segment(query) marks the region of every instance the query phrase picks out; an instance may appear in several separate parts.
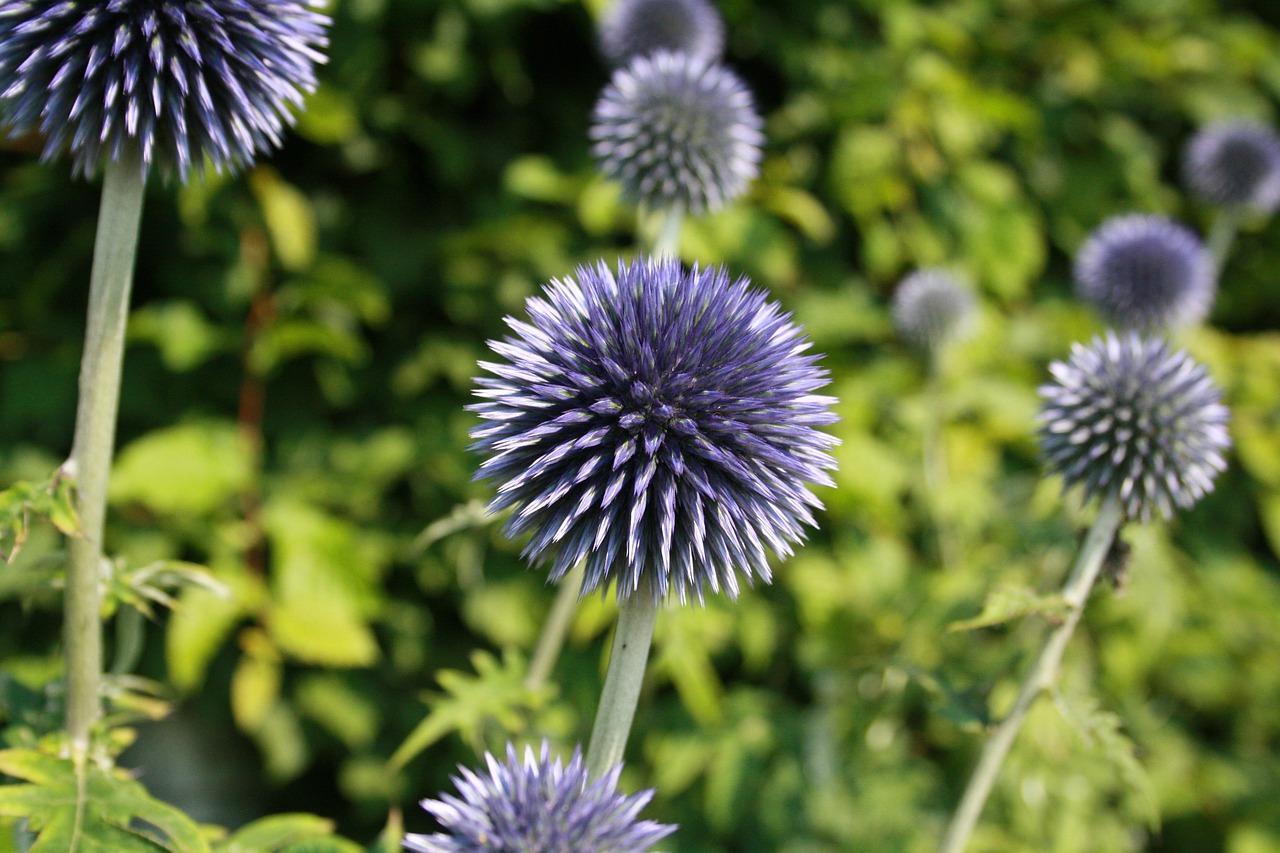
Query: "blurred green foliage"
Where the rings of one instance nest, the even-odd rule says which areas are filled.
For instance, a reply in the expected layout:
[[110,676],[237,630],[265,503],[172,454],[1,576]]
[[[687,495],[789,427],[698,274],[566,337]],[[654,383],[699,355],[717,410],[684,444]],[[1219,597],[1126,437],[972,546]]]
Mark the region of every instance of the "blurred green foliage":
[[[585,128],[606,71],[593,50],[593,18],[603,3],[560,0],[337,0],[331,63],[286,149],[245,176],[147,192],[107,546],[125,567],[205,566],[213,582],[185,586],[132,643],[122,607],[108,629],[108,655],[140,645],[139,673],[170,685],[181,714],[144,727],[126,761],[142,767],[150,789],[200,820],[236,824],[275,810],[332,816],[345,835],[372,843],[396,807],[410,832],[431,827],[414,802],[445,789],[454,767],[512,738],[584,741],[601,681],[612,604],[585,600],[549,692],[528,693],[519,678],[554,594],[478,512],[464,409],[485,343],[542,283],[590,260],[631,252],[640,223],[590,166]],[[1177,185],[1178,150],[1197,125],[1239,113],[1275,122],[1280,85],[1280,34],[1271,0],[796,0],[783,4],[719,0],[729,28],[728,59],[755,88],[770,137],[762,176],[744,204],[685,228],[685,260],[727,263],[782,299],[826,355],[839,405],[840,470],[819,531],[768,587],[661,616],[623,784],[660,789],[647,816],[680,824],[673,851],[927,851],[936,847],[989,722],[1007,708],[1041,636],[1086,514],[1037,468],[1033,421],[1046,363],[1101,327],[1070,295],[1069,258],[1090,229],[1111,213],[1160,210],[1206,230],[1213,212],[1189,203]],[[1280,290],[1280,221],[1248,221],[1227,266],[1212,326],[1183,336],[1227,390],[1237,454],[1214,495],[1173,523],[1129,531],[1134,554],[1124,583],[1097,594],[1068,653],[1061,691],[1036,706],[990,801],[971,850],[1280,852]],[[69,449],[97,191],[16,141],[0,154],[0,488],[0,547],[25,546],[0,573],[0,707],[6,747],[28,750],[59,723],[59,536],[37,514],[71,526],[50,475]],[[945,359],[940,403],[926,391],[925,367],[892,336],[886,298],[905,271],[941,263],[970,275],[983,296],[979,333]],[[921,434],[941,404],[949,477],[935,495],[923,492]],[[933,517],[958,543],[959,563],[942,568]],[[254,825],[272,843],[318,828]]]

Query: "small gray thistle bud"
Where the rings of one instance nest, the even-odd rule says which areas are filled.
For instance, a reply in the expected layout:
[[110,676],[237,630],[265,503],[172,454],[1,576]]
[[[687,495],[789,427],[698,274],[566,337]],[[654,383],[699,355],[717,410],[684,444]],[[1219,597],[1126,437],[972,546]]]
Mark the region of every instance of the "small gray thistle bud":
[[894,324],[900,336],[911,345],[925,352],[936,352],[949,342],[963,337],[971,328],[976,305],[973,293],[954,275],[945,269],[928,268],[915,271],[902,280],[894,294],[892,308]]
[[1080,484],[1087,499],[1115,497],[1130,520],[1148,521],[1156,512],[1168,519],[1176,507],[1189,508],[1213,488],[1214,477],[1226,467],[1224,455],[1230,445],[1227,408],[1219,402],[1222,394],[1205,369],[1182,350],[1174,350],[1162,338],[1144,337],[1134,331],[1108,332],[1088,345],[1074,344],[1070,360],[1049,366],[1055,382],[1039,388],[1044,402],[1039,417],[1040,448],[1048,470],[1062,475],[1068,488]]
[[1153,332],[1200,323],[1210,311],[1216,293],[1216,276],[1212,257],[1195,232],[1160,215],[1128,214],[1110,218],[1097,228],[1081,247],[1074,266],[1076,292],[1099,311],[1107,322],[1117,327]]
[[1183,174],[1185,183],[1192,193],[1202,200],[1222,207],[1248,209],[1269,214],[1280,208],[1280,138],[1271,127],[1245,120],[1230,120],[1209,124],[1196,133],[1186,147],[1183,157]]
[[718,60],[723,52],[725,35],[723,21],[716,7],[708,0],[615,0],[601,20],[599,34],[601,52],[612,66],[625,66],[631,59],[663,50]]
[[596,103],[590,135],[593,153],[604,176],[620,183],[628,200],[656,209],[678,208],[695,215],[716,211],[743,194],[758,173],[763,141],[762,124],[749,89],[733,72],[707,57],[661,51],[634,59],[628,66],[618,69]]

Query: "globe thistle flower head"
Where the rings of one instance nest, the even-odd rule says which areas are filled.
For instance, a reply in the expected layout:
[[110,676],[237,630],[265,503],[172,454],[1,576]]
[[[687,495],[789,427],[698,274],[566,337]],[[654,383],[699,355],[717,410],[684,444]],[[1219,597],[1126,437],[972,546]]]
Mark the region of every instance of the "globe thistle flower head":
[[616,71],[595,106],[590,134],[593,154],[605,176],[620,183],[628,200],[658,209],[678,208],[696,215],[716,211],[743,194],[758,173],[763,142],[762,123],[749,90],[733,72],[707,57],[662,51],[636,58],[627,66]]
[[1108,219],[1089,236],[1077,255],[1074,272],[1077,293],[1097,309],[1109,323],[1122,328],[1155,331],[1198,323],[1207,316],[1215,296],[1216,278],[1212,258],[1198,237],[1189,229],[1162,216],[1130,213]]
[[550,563],[550,579],[557,581],[577,562],[585,561],[583,594],[615,584],[619,601],[636,594],[703,600],[706,589],[736,597],[740,579],[771,578],[765,549],[788,556],[821,505],[805,483],[831,484],[833,438],[816,428],[833,423],[832,398],[815,393],[829,381],[802,332],[774,302],[718,267],[685,271],[676,260],[637,260],[611,269],[602,263],[550,284],[541,296],[528,300],[529,322],[507,319],[514,334],[489,346],[505,361],[480,365],[494,375],[477,380],[483,402],[470,406],[484,421],[472,433],[475,449],[488,455],[476,475],[500,483],[490,509],[515,508],[505,530],[512,536],[532,533],[523,553],[537,563]]
[[895,293],[892,306],[894,324],[900,336],[913,346],[927,352],[936,351],[948,342],[963,337],[970,329],[975,311],[975,300],[970,290],[947,270],[928,268],[911,273],[901,282]]
[[1068,361],[1050,365],[1055,382],[1040,388],[1043,404],[1039,418],[1041,451],[1049,470],[1062,475],[1068,488],[1080,483],[1087,499],[1115,497],[1130,520],[1148,521],[1156,512],[1168,519],[1176,507],[1189,508],[1213,488],[1214,477],[1225,468],[1224,454],[1231,444],[1227,431],[1228,411],[1220,402],[1221,391],[1202,367],[1183,351],[1172,349],[1164,339],[1110,331],[1087,346],[1076,344]]
[[1280,138],[1273,129],[1261,124],[1242,120],[1231,120],[1210,124],[1196,133],[1185,148],[1183,159],[1184,181],[1193,194],[1207,202],[1229,208],[1243,208],[1271,214],[1280,206]]
[[145,171],[156,165],[166,176],[175,173],[183,180],[207,163],[218,171],[234,170],[252,162],[259,153],[279,145],[284,127],[292,122],[292,111],[316,85],[315,64],[323,62],[328,18],[312,9],[316,0],[10,0],[0,5],[0,117],[15,136],[39,131],[45,138],[45,160],[69,151],[76,172],[91,176],[105,163],[137,158]]
[[599,35],[601,52],[613,66],[623,66],[636,56],[644,56],[661,49],[716,60],[720,58],[724,45],[724,25],[719,12],[709,0],[615,0],[601,21]]
[[589,780],[580,752],[576,749],[567,765],[551,758],[546,740],[537,755],[527,746],[521,761],[514,746],[508,745],[505,763],[486,753],[488,776],[463,768],[453,780],[460,796],[445,794],[439,800],[424,800],[421,805],[437,819],[445,831],[430,835],[408,834],[403,841],[403,848],[421,853],[644,853],[676,828],[637,817],[653,796],[651,790],[628,796],[616,791],[621,764],[598,780]]

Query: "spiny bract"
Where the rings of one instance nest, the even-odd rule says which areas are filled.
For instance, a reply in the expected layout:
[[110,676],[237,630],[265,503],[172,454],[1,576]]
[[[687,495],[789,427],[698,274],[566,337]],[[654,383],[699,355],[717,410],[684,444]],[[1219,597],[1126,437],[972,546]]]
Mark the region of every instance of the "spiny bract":
[[1044,402],[1039,418],[1041,447],[1048,469],[1063,476],[1067,486],[1082,485],[1086,498],[1116,497],[1129,519],[1147,521],[1156,511],[1168,519],[1176,507],[1188,508],[1212,489],[1215,476],[1225,468],[1224,454],[1230,446],[1227,408],[1220,403],[1221,391],[1201,365],[1160,338],[1146,338],[1133,331],[1118,334],[1110,331],[1087,346],[1075,344],[1068,362],[1056,362],[1049,367],[1056,381],[1039,389]]
[[705,589],[737,595],[740,577],[771,579],[765,549],[787,556],[820,505],[805,483],[833,484],[826,472],[836,464],[827,451],[836,440],[816,428],[833,423],[832,398],[814,393],[829,382],[801,329],[767,297],[718,268],[684,270],[676,260],[638,260],[612,270],[604,264],[577,269],[576,277],[553,281],[541,297],[528,300],[529,322],[507,318],[514,335],[489,345],[505,362],[480,364],[495,377],[477,379],[484,402],[470,406],[485,422],[473,431],[474,448],[488,455],[476,475],[500,483],[491,510],[515,509],[506,527],[510,536],[533,532],[523,554],[551,567],[551,578],[558,581],[576,562],[585,561],[584,594],[615,581],[619,600],[635,594],[703,600]]
[[406,849],[423,853],[644,853],[676,828],[637,817],[652,798],[652,790],[626,796],[616,790],[621,764],[600,779],[590,781],[580,753],[576,748],[568,764],[550,759],[548,743],[544,741],[538,756],[527,746],[522,764],[513,745],[508,745],[505,764],[486,752],[488,777],[460,767],[461,776],[452,779],[461,797],[446,794],[437,800],[423,800],[422,807],[436,817],[445,831],[431,835],[409,834],[402,842]]
[[661,51],[634,59],[629,65],[616,71],[596,104],[590,133],[593,153],[605,177],[620,182],[629,200],[659,209],[677,208],[695,214],[714,212],[744,193],[758,173],[763,141],[762,124],[749,89],[733,72],[707,57]]
[[156,164],[165,175],[177,173],[183,181],[207,162],[217,171],[232,170],[252,162],[258,153],[278,146],[293,111],[316,86],[315,65],[324,61],[328,18],[313,10],[314,0],[6,0],[0,7],[0,116],[14,135],[38,132],[45,136],[44,157],[50,159],[69,150],[76,171],[89,176],[106,163],[137,157],[145,170]]

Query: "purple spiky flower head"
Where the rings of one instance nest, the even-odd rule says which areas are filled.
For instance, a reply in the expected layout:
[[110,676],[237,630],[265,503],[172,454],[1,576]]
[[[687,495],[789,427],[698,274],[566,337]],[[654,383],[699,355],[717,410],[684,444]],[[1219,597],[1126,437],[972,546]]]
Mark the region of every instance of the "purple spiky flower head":
[[655,843],[673,833],[676,827],[637,818],[652,798],[652,789],[628,796],[616,791],[621,764],[599,779],[589,780],[580,751],[576,749],[567,765],[551,758],[548,744],[544,740],[538,755],[528,746],[521,761],[513,745],[508,745],[505,764],[486,752],[488,776],[460,767],[460,776],[452,778],[460,796],[445,794],[439,799],[422,801],[422,807],[438,820],[445,831],[430,835],[408,834],[402,842],[405,849],[424,853],[647,853]]
[[1264,213],[1273,213],[1280,205],[1280,137],[1271,127],[1250,121],[1237,119],[1212,123],[1198,131],[1188,143],[1183,156],[1183,176],[1188,188],[1202,200],[1225,207],[1250,209]]
[[716,7],[708,0],[614,0],[600,23],[599,34],[601,52],[613,67],[625,65],[634,57],[647,55],[658,50],[680,52],[713,60],[719,59],[724,47],[724,23]]
[[1109,323],[1118,327],[1153,331],[1195,324],[1203,320],[1212,306],[1216,289],[1216,276],[1212,257],[1196,234],[1186,227],[1159,215],[1127,214],[1110,218],[1092,232],[1078,253],[1074,268],[1075,287],[1080,296],[1095,307]]
[[904,278],[895,292],[892,306],[894,323],[898,332],[908,343],[926,352],[935,352],[950,341],[961,338],[970,328],[975,310],[973,293],[952,272],[937,268],[926,268],[914,272]]
[[834,422],[833,398],[815,393],[829,382],[801,329],[777,306],[743,279],[732,281],[722,268],[683,269],[677,261],[640,259],[612,270],[602,262],[555,281],[527,304],[530,321],[506,320],[514,334],[489,345],[505,362],[480,364],[495,376],[477,380],[483,402],[469,407],[485,421],[473,431],[474,448],[489,455],[476,475],[500,482],[490,510],[515,509],[505,528],[511,536],[532,532],[523,554],[549,567],[556,582],[577,562],[585,561],[584,594],[616,582],[619,601],[635,594],[703,600],[706,589],[737,597],[740,578],[771,580],[765,549],[788,556],[821,505],[805,483],[833,484],[826,471],[836,465],[828,451],[837,441],[817,428]]
[[1120,333],[1109,331],[1086,346],[1075,344],[1068,362],[1056,362],[1049,368],[1056,382],[1040,387],[1043,405],[1039,418],[1041,451],[1048,469],[1063,476],[1068,488],[1080,483],[1087,499],[1116,497],[1129,520],[1148,521],[1156,511],[1168,519],[1176,507],[1188,508],[1213,488],[1214,477],[1225,468],[1224,454],[1230,445],[1227,408],[1220,403],[1221,392],[1204,368],[1183,351],[1173,349],[1165,340],[1131,331]]
[[620,182],[627,199],[657,209],[678,208],[696,215],[715,211],[743,194],[758,173],[763,142],[762,123],[749,90],[737,75],[710,58],[662,51],[635,58],[629,65],[616,71],[595,106],[590,134],[593,153],[605,177]]
[[183,180],[208,164],[216,171],[234,170],[252,162],[259,153],[279,145],[284,127],[293,121],[293,111],[316,85],[315,64],[323,62],[328,18],[314,10],[318,0],[5,0],[0,6],[0,121],[15,135],[38,132],[45,136],[44,159],[68,152],[77,172],[89,176],[106,163],[137,157],[145,171],[156,165],[167,176],[175,173]]

